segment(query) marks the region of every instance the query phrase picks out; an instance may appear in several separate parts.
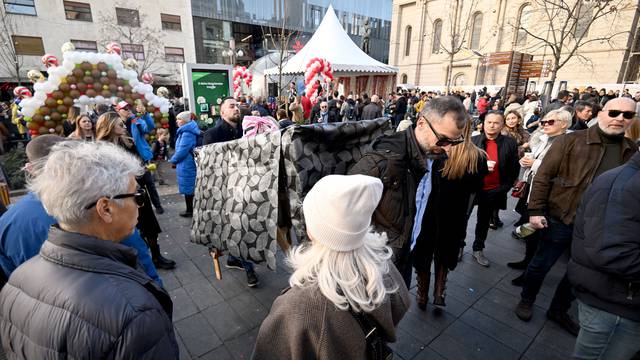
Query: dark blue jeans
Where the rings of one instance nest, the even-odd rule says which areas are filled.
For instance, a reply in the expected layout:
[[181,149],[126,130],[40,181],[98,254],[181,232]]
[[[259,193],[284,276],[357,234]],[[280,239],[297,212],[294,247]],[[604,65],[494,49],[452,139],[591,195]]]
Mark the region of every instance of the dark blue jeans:
[[230,254],[229,253],[228,258],[231,260],[236,260],[241,262],[246,272],[253,272],[254,270],[253,263],[248,261],[247,261],[241,257],[239,258],[235,257]]
[[[521,295],[522,300],[533,303],[534,302],[547,274],[553,266],[562,255],[570,246],[572,238],[573,229],[573,225],[566,225],[561,221],[551,217],[547,217],[548,223],[548,228],[539,231],[541,236],[537,250],[524,275],[524,283]],[[567,312],[575,298],[572,291],[571,285],[565,272],[565,274],[557,287],[549,310],[563,312]]]

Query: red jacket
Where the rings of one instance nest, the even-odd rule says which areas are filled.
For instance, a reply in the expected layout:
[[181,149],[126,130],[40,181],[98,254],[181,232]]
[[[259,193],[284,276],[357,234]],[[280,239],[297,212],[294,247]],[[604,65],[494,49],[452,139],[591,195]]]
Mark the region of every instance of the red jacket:
[[489,102],[486,98],[482,97],[478,100],[477,106],[478,112],[478,113],[483,114],[481,113],[487,112],[487,107],[488,109]]
[[303,115],[305,120],[309,118],[312,107],[311,101],[306,96],[302,96],[301,99],[301,104],[303,108],[304,115]]

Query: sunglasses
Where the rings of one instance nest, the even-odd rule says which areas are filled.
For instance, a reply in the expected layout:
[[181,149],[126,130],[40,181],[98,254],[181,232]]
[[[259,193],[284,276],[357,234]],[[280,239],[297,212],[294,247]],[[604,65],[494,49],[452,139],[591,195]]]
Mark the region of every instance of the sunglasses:
[[608,110],[608,116],[612,118],[617,118],[621,113],[623,116],[623,118],[628,120],[632,119],[636,116],[636,112],[630,111],[610,110]]
[[464,137],[462,134],[459,138],[455,139],[451,139],[445,136],[440,134],[434,129],[432,125],[428,119],[424,118],[429,127],[432,131],[438,140],[435,144],[436,146],[441,147],[450,146],[454,146],[464,142]]
[[541,120],[540,123],[541,126],[547,126],[545,125],[553,126],[555,124],[556,120],[554,119],[551,119],[547,120]]
[[[133,197],[138,207],[142,207],[144,204],[146,195],[146,191],[143,189],[138,189],[135,193],[119,194],[114,196],[108,197],[106,197],[110,200],[121,199]],[[98,200],[86,206],[85,209],[88,210],[97,205]]]

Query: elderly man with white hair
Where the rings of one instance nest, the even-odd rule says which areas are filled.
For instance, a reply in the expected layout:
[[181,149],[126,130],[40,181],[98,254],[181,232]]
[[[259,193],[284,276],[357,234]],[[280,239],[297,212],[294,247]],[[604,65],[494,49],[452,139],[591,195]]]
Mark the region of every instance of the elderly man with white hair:
[[172,302],[167,292],[145,274],[138,263],[135,250],[120,243],[134,232],[139,207],[144,199],[134,178],[144,172],[137,159],[111,143],[63,142],[54,146],[50,155],[35,167],[34,177],[30,181],[29,187],[41,201],[48,213],[58,220],[58,225],[51,228],[47,240],[42,246],[39,254],[16,269],[0,294],[0,331],[3,348],[10,358],[44,359],[49,358],[73,358],[92,359],[103,358],[178,359],[179,353],[172,325]]
[[[387,235],[373,232],[371,228],[371,218],[382,196],[383,184],[378,178],[362,175],[329,175],[318,181],[304,199],[303,208],[310,243],[294,248],[289,255],[288,261],[294,271],[289,280],[291,288],[277,298],[259,331],[253,355],[253,359],[361,359],[384,358],[392,353],[386,344],[396,340],[395,328],[409,307],[410,303],[408,291],[400,274],[391,262],[392,250],[386,245]],[[374,351],[382,356],[371,356]]]
[[362,113],[360,117],[362,121],[363,120],[370,120],[380,118],[382,117],[382,107],[380,104],[380,100],[378,96],[374,94],[371,98],[371,102],[363,107]]

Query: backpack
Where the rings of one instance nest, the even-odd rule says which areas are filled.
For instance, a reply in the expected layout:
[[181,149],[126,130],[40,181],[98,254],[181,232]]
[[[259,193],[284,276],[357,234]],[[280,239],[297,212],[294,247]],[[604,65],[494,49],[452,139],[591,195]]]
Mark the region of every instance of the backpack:
[[346,114],[345,114],[348,120],[354,120],[356,116],[355,105],[349,104],[348,102],[348,106],[346,110]]

